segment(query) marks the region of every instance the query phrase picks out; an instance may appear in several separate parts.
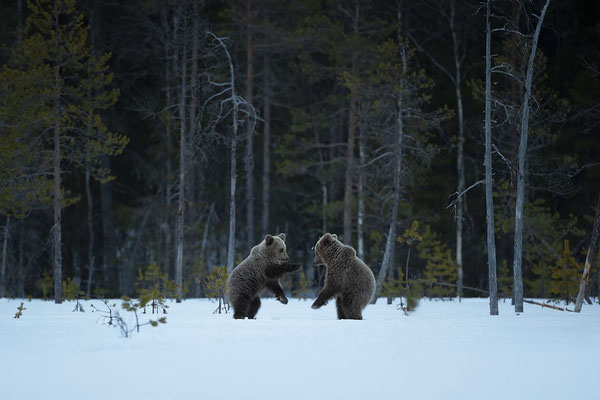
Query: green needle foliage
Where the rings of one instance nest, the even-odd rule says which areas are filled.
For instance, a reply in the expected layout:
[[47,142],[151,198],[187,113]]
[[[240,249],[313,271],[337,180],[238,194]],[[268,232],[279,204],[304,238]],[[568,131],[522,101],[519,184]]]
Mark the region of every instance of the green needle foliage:
[[227,268],[226,266],[215,266],[211,272],[207,275],[206,282],[206,293],[207,297],[212,298],[216,298],[219,300],[219,304],[215,312],[221,313],[223,309],[227,313],[227,309],[225,297],[226,284],[228,279]]
[[143,273],[140,269],[137,282],[140,307],[144,309],[143,313],[146,313],[146,306],[150,305],[152,314],[162,311],[166,315],[168,306],[166,303],[166,297],[173,297],[177,290],[177,286],[173,280],[169,280],[167,274],[161,271],[156,262],[152,262]]
[[[423,286],[418,281],[412,280],[405,282],[402,268],[398,267],[397,270],[397,278],[390,278],[382,283],[381,296],[392,298],[401,298],[401,303],[399,307],[407,315],[418,307],[420,299],[423,293]],[[404,305],[403,298],[406,299],[406,305]]]
[[503,260],[503,262],[499,272],[498,279],[498,288],[501,296],[512,297],[513,281],[514,280],[512,272],[509,268],[506,260]]
[[313,283],[312,279],[308,278],[304,272],[300,272],[299,279],[297,283],[297,287],[292,292],[293,296],[305,300],[311,295]]
[[23,302],[21,302],[19,307],[17,308],[17,312],[14,317],[15,319],[19,319],[22,315],[23,311],[26,310],[26,309]]
[[[109,88],[113,77],[108,71],[108,61],[111,54],[94,55],[88,40],[88,28],[83,16],[75,11],[75,0],[33,0],[27,2],[30,13],[25,26],[25,37],[14,50],[9,61],[0,72],[0,117],[7,126],[7,138],[0,147],[0,177],[10,179],[0,179],[0,212],[21,214],[38,201],[48,202],[52,182],[48,180],[55,154],[55,130],[59,131],[59,157],[61,161],[89,166],[93,176],[102,181],[111,180],[110,171],[101,167],[100,156],[120,154],[128,141],[125,136],[108,131],[98,113],[116,104],[120,90]],[[62,196],[62,207],[70,202]],[[9,160],[18,161],[7,166]],[[61,163],[61,169],[68,164]]]
[[565,300],[569,305],[569,302],[574,300],[577,295],[579,287],[581,274],[583,268],[570,253],[569,240],[564,240],[563,245],[563,251],[559,260],[557,260],[556,265],[550,266],[551,278],[551,283],[550,290],[552,297],[558,300]]
[[[420,258],[426,261],[424,273],[425,279],[430,282],[439,282],[452,283],[456,282],[457,276],[457,266],[452,256],[451,251],[446,244],[441,242],[438,234],[432,231],[429,226],[426,226],[422,241],[417,246]],[[452,297],[456,290],[452,287],[432,284],[426,291],[427,297]]]
[[44,271],[43,276],[39,279],[37,280],[36,284],[37,288],[41,290],[42,298],[45,300],[49,299],[52,291],[53,285],[53,279],[49,272],[48,271]]

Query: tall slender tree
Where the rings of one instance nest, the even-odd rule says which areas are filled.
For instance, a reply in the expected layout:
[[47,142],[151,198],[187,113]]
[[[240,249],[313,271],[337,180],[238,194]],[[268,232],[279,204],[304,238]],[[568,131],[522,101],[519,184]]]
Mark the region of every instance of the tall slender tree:
[[523,234],[523,218],[525,198],[525,180],[527,175],[526,166],[526,161],[529,127],[530,102],[531,98],[534,66],[535,57],[537,52],[537,46],[542,24],[544,20],[550,0],[546,0],[545,4],[538,18],[535,31],[533,35],[531,48],[527,66],[527,72],[524,87],[520,132],[520,138],[518,156],[517,187],[516,195],[513,261],[514,287],[515,312],[523,312],[523,278],[522,274]]
[[488,272],[489,290],[490,315],[498,315],[497,281],[496,262],[495,229],[494,218],[493,191],[493,182],[492,178],[493,172],[491,151],[492,147],[492,127],[491,110],[492,106],[491,81],[491,36],[492,32],[490,23],[491,5],[492,0],[486,0],[486,32],[485,39],[486,43],[485,68],[485,157],[484,161],[485,169],[485,195],[486,205],[487,239]]

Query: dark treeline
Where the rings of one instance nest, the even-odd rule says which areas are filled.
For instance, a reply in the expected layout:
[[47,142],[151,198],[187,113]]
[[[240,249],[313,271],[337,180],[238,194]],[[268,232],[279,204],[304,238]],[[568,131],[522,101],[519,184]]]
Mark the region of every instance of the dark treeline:
[[[138,273],[154,262],[180,285],[177,297],[205,296],[204,278],[215,265],[232,268],[268,233],[286,232],[289,257],[304,264],[304,276],[296,274],[286,282],[288,290],[321,285],[323,271],[312,266],[313,245],[324,232],[336,233],[343,242],[353,245],[381,282],[388,280],[429,279],[487,290],[488,286],[484,177],[485,35],[485,2],[457,0],[387,1],[339,0],[307,1],[274,0],[225,2],[205,0],[6,0],[1,2],[0,49],[0,179],[1,257],[0,296],[62,297],[62,281],[78,283],[86,294],[104,296],[135,295]],[[524,170],[519,168],[524,94],[533,35],[545,0],[491,1],[492,155],[496,253],[499,293],[512,296],[515,216],[518,176],[524,179],[522,270],[525,297],[575,298],[589,245],[600,181],[598,126],[600,122],[600,4],[593,0],[551,1],[541,27],[534,60]],[[428,288],[429,296],[456,296],[456,287]],[[600,279],[597,266],[593,266],[589,290],[597,296]],[[463,289],[466,296],[479,294]]]

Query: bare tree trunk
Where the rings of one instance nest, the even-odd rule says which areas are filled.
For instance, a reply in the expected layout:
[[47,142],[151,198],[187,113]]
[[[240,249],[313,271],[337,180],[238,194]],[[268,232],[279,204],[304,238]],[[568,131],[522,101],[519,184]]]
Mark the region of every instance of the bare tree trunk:
[[591,236],[590,243],[587,254],[579,290],[575,305],[574,312],[580,312],[581,310],[587,285],[590,275],[590,271],[592,266],[594,254],[598,240],[600,228],[600,194],[599,196],[596,208],[596,213]]
[[[61,219],[61,163],[60,140],[60,97],[59,86],[60,72],[58,60],[57,59],[54,72],[55,107],[54,138],[53,162],[54,196],[53,200],[54,206],[53,247],[53,269],[55,297],[55,303],[59,304],[62,303],[62,242]],[[55,39],[55,48],[58,48],[58,35]],[[58,14],[55,21],[56,26],[59,26]]]
[[270,161],[271,151],[270,147],[271,125],[271,106],[270,102],[271,94],[271,72],[269,66],[269,57],[266,50],[263,57],[264,67],[264,85],[263,116],[264,120],[263,133],[263,160],[262,183],[262,222],[261,220],[262,235],[266,235],[269,231],[270,196]]
[[490,2],[493,0],[487,0],[486,5],[486,61],[485,118],[485,182],[487,233],[488,266],[489,288],[490,315],[498,315],[497,281],[494,216],[492,178],[492,166],[491,147],[492,143],[491,120],[491,51]]
[[[454,61],[455,65],[455,91],[457,103],[458,136],[457,141],[457,172],[458,178],[457,193],[463,193],[465,186],[464,153],[464,126],[463,105],[461,87],[461,64],[456,30],[454,25],[455,21],[455,0],[452,0],[450,4],[451,8],[450,21],[450,27],[452,36]],[[460,195],[457,199],[456,206],[456,251],[457,273],[457,295],[460,303],[462,297],[463,275],[463,255],[462,255],[463,241],[464,196]]]
[[6,292],[6,274],[7,264],[8,244],[10,228],[10,216],[6,216],[6,222],[4,228],[3,242],[2,251],[2,256],[0,272],[0,298],[4,297]]
[[[205,255],[208,239],[208,235],[210,228],[211,221],[214,210],[214,203],[212,203],[209,210],[205,226],[200,248],[200,258],[204,264],[204,268],[208,269],[208,262]],[[201,297],[202,293],[202,285],[199,283],[197,283],[196,288],[196,297]]]
[[[187,165],[187,194],[188,200],[194,205],[196,198],[196,175],[195,171],[196,165],[196,154],[194,146],[197,127],[198,87],[198,61],[199,45],[200,29],[199,0],[193,0],[192,31],[192,44],[191,65],[190,88],[191,96],[190,100],[189,125],[189,130],[188,134],[189,145]],[[188,220],[193,220],[197,217],[197,212],[191,213],[192,210],[189,210]]]
[[322,232],[327,232],[327,220],[326,209],[328,202],[328,190],[327,185],[325,181],[321,181],[322,202],[321,206],[322,214],[321,212],[322,222]]
[[19,230],[19,237],[18,260],[18,267],[19,269],[17,279],[17,297],[21,298],[25,298],[25,285],[26,267],[24,263],[24,253],[25,231],[25,221],[23,220],[20,225]]
[[[394,155],[395,165],[393,171],[393,195],[390,222],[384,255],[376,283],[375,295],[372,302],[375,303],[384,281],[391,266],[395,251],[396,235],[396,228],[401,191],[401,179],[403,164],[404,134],[404,102],[403,96],[404,78],[402,77],[399,83],[400,88],[397,100],[397,113],[396,117],[397,129],[396,139],[394,145]],[[399,41],[399,50],[403,65],[402,75],[405,76],[407,69],[406,50],[403,41]],[[398,14],[398,21],[401,22],[401,12],[399,9]]]
[[[90,296],[93,279],[93,275],[95,259],[94,252],[94,241],[93,218],[93,201],[90,182],[90,166],[86,164],[85,177],[85,185],[87,201],[87,214],[88,236],[88,269],[87,292],[87,296]],[[88,130],[90,129],[88,124]]]
[[358,170],[358,204],[357,227],[357,251],[359,259],[364,259],[364,230],[365,208],[364,190],[365,180],[365,170],[361,167],[366,163],[365,144],[365,139],[363,129],[359,126],[359,161],[361,166]]
[[187,145],[186,134],[186,111],[187,73],[186,69],[187,57],[187,14],[184,10],[183,19],[183,38],[181,58],[181,86],[179,104],[180,130],[180,155],[179,178],[179,189],[176,236],[176,244],[175,282],[177,286],[176,295],[176,300],[179,304],[182,298],[183,282],[183,257],[184,235],[185,199],[185,182],[186,160],[186,149]]
[[[254,124],[249,116],[246,127],[247,141],[245,165],[246,173],[246,240],[248,247],[254,246],[254,151]],[[247,21],[246,44],[246,98],[249,114],[253,113],[252,109],[253,105],[253,38],[251,26],[252,12],[252,8],[251,0],[246,0],[246,15]]]
[[[165,187],[165,208],[163,226],[165,236],[164,263],[163,269],[168,272],[171,271],[171,224],[170,220],[172,195],[171,188],[172,167],[171,156],[171,128],[172,118],[170,114],[165,128],[165,158],[166,178],[164,183]],[[177,24],[177,19],[176,12],[173,16],[172,29],[169,20],[167,2],[163,3],[163,23],[165,31],[164,49],[165,65],[165,82],[166,104],[170,107],[172,103],[171,82],[171,63],[175,60],[176,54],[170,55],[170,48],[172,45],[172,34]]]
[[224,50],[227,58],[230,71],[230,100],[232,104],[232,130],[230,160],[230,196],[229,219],[228,251],[227,258],[227,267],[228,275],[233,270],[235,259],[235,237],[236,215],[236,206],[235,199],[237,172],[236,160],[237,156],[237,142],[238,120],[238,114],[239,106],[237,96],[235,92],[235,75],[233,63],[228,49],[220,38],[209,32]]
[[[350,98],[350,105],[348,117],[348,129],[347,150],[345,180],[344,195],[343,218],[344,243],[348,245],[352,245],[352,197],[354,166],[354,154],[356,130],[356,112],[357,90],[354,84],[351,89]],[[355,5],[355,11],[353,25],[353,30],[355,34],[358,32],[358,26],[359,8],[358,1]],[[357,71],[357,56],[355,52],[352,56],[352,63],[351,72],[353,77],[356,77]]]
[[[117,265],[116,260],[117,242],[113,211],[113,202],[112,181],[100,183],[100,202],[102,218],[102,270],[109,272],[109,276],[114,283],[115,276],[119,283],[119,294],[124,295],[128,294],[129,288],[126,283],[126,270],[127,266],[123,265]],[[102,156],[102,167],[108,170],[111,166],[111,162],[109,156]]]
[[529,108],[529,103],[531,96],[534,63],[540,31],[550,0],[546,0],[545,4],[538,19],[528,63],[523,100],[522,113],[520,142],[519,146],[518,161],[517,190],[515,213],[514,250],[513,270],[514,274],[514,286],[515,312],[523,312],[523,291],[522,268],[523,219],[525,196],[526,156],[528,136]]

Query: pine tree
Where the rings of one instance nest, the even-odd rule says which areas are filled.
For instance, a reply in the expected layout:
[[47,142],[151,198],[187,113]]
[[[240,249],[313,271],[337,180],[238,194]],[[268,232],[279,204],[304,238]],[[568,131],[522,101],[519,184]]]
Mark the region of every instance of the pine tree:
[[512,297],[513,279],[512,273],[508,266],[507,260],[503,260],[503,262],[499,272],[498,281],[499,297]]
[[454,287],[448,287],[440,285],[435,285],[435,282],[450,283],[456,282],[457,274],[457,266],[447,245],[441,242],[439,235],[432,231],[429,226],[425,226],[425,231],[422,235],[423,239],[417,246],[420,258],[426,261],[424,273],[425,279],[433,285],[425,290],[428,297],[450,297],[454,295],[455,291]]
[[304,272],[301,272],[299,276],[298,284],[297,288],[292,291],[293,296],[301,299],[306,300],[312,291],[312,287],[313,283],[312,279],[308,278]]
[[[402,273],[402,268],[397,268],[397,278],[388,277],[388,279],[382,283],[381,295],[390,298],[401,298],[400,308],[407,314],[413,311],[417,308],[419,301],[422,296],[423,290],[422,285],[417,281],[411,279],[410,284],[405,285],[403,271]],[[406,298],[406,305],[405,307],[402,298]]]
[[225,292],[228,275],[226,266],[215,266],[211,272],[208,275],[206,279],[206,293],[207,297],[212,298],[218,298],[219,304],[215,312],[221,313],[223,309],[227,313],[227,308],[225,298]]
[[569,240],[564,240],[563,245],[563,251],[560,258],[555,265],[549,267],[551,274],[552,282],[551,280],[550,293],[556,299],[565,300],[569,305],[569,302],[574,300],[577,295],[579,284],[579,278],[581,274],[582,266],[578,264],[574,257],[570,254]]
[[162,311],[166,315],[168,306],[165,299],[174,295],[177,289],[177,286],[174,281],[168,279],[167,274],[162,272],[156,262],[150,264],[145,272],[139,271],[138,282],[138,291],[140,307],[144,308],[144,313],[146,313],[146,306],[150,304],[152,314]]
[[112,75],[107,73],[108,54],[98,57],[93,56],[88,41],[88,28],[82,15],[75,13],[75,0],[33,0],[28,2],[30,15],[26,23],[26,37],[16,49],[9,64],[4,67],[2,74],[4,100],[0,108],[3,118],[17,135],[27,132],[30,139],[40,136],[42,140],[32,141],[38,145],[30,149],[39,161],[40,174],[51,173],[53,180],[54,225],[53,230],[53,258],[55,302],[60,303],[62,299],[62,254],[61,211],[72,199],[68,199],[62,181],[63,168],[67,166],[65,162],[90,165],[95,177],[103,181],[111,179],[109,171],[101,167],[99,156],[120,154],[128,140],[121,135],[108,132],[97,112],[113,105],[118,97],[118,91],[106,89],[112,79]]

